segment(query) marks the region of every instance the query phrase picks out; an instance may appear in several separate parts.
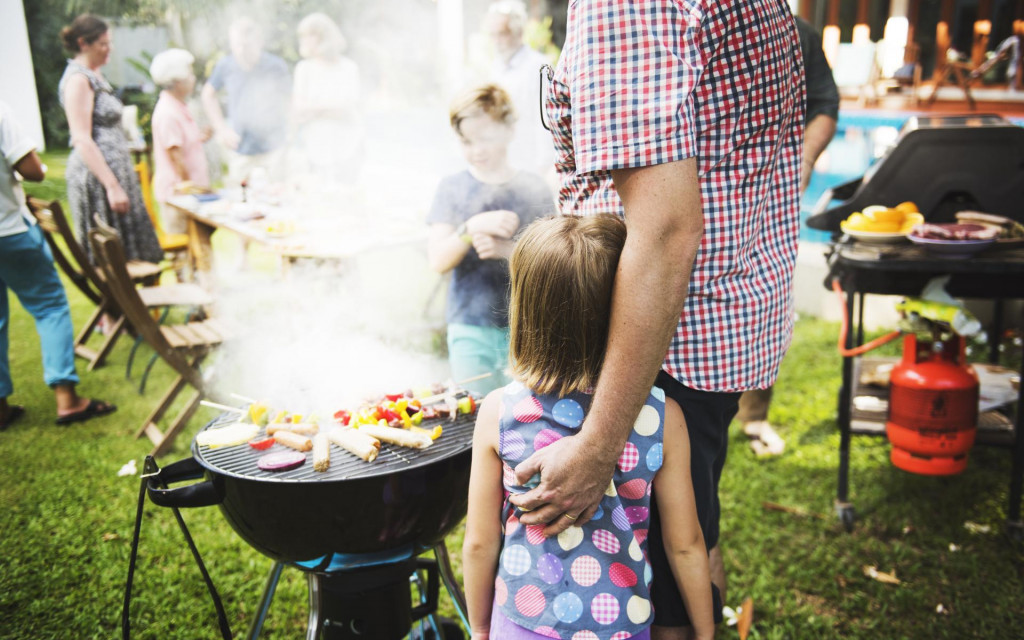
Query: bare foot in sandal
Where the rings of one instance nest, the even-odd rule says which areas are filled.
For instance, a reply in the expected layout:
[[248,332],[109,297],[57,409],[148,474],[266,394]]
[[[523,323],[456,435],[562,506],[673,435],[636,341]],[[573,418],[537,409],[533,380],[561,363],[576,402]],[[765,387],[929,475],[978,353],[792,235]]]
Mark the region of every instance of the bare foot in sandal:
[[57,424],[64,425],[87,420],[96,417],[111,413],[116,410],[116,406],[107,402],[82,397],[78,395],[74,384],[68,383],[62,383],[54,386],[55,395],[57,406]]
[[65,425],[88,420],[92,418],[97,417],[111,413],[116,410],[116,406],[107,402],[99,400],[82,398],[80,402],[84,403],[77,408],[65,413],[58,412],[58,416],[55,422],[59,425]]
[[16,405],[8,404],[6,397],[0,400],[0,431],[4,431],[12,424],[25,414],[25,408],[20,405]]

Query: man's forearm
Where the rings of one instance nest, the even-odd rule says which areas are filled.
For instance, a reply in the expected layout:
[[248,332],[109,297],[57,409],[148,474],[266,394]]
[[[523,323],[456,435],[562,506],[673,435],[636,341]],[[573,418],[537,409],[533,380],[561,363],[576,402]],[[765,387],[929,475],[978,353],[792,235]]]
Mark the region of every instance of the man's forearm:
[[696,161],[692,159],[665,165],[613,172],[614,181],[625,208],[627,237],[615,280],[608,344],[600,378],[584,432],[591,436],[592,442],[603,443],[606,457],[616,458],[663,362],[683,309],[693,264],[703,231],[703,221]]
[[221,108],[216,93],[212,86],[207,84],[201,92],[201,100],[208,119],[214,130],[219,132],[224,128],[226,124],[222,109]]
[[819,114],[807,123],[805,130],[805,135],[803,151],[803,161],[813,166],[817,159],[829,144],[835,133],[838,121],[827,115]]

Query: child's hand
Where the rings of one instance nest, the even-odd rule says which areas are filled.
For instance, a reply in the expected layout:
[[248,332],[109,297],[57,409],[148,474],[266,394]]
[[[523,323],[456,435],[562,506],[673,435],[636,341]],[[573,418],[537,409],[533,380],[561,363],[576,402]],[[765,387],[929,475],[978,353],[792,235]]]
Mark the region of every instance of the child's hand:
[[478,256],[482,260],[507,259],[510,257],[513,245],[510,240],[483,233],[473,234],[472,241],[472,245]]
[[470,218],[466,224],[467,232],[473,235],[480,234],[487,234],[503,238],[511,238],[519,228],[520,220],[516,213],[506,210],[495,210],[478,214]]

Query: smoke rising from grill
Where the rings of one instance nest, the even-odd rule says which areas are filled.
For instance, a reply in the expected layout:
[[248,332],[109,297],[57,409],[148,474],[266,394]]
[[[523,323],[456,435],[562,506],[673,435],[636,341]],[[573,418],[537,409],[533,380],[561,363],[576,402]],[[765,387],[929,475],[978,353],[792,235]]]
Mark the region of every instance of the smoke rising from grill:
[[[450,376],[447,362],[435,355],[443,341],[443,291],[434,301],[431,314],[423,314],[439,277],[428,269],[422,243],[358,257],[344,264],[302,265],[285,274],[242,274],[230,269],[231,256],[218,256],[216,316],[239,328],[238,338],[222,347],[214,362],[216,387],[227,400],[231,393],[266,401],[274,407],[327,418],[338,408],[352,408],[368,397],[443,382]],[[348,45],[342,53],[359,68],[358,123],[362,140],[357,164],[339,175],[289,157],[284,176],[261,174],[261,182],[285,182],[280,194],[282,210],[292,206],[295,225],[300,227],[333,214],[363,229],[378,223],[425,233],[425,218],[440,179],[466,167],[456,139],[448,124],[447,107],[453,88],[445,74],[438,41],[438,6],[421,0],[309,1],[254,0],[208,11],[202,20],[190,21],[184,43],[203,61],[229,51],[229,27],[238,16],[252,16],[262,30],[264,50],[284,58],[295,78],[296,63],[302,61],[298,24],[314,11],[323,13],[336,23]],[[301,128],[292,112],[289,127],[290,156],[301,140]],[[479,16],[465,16],[471,32]],[[340,148],[351,144],[346,138],[335,143]],[[317,128],[315,138],[332,129]],[[250,199],[258,191],[250,180]],[[352,128],[334,127],[342,135]]]
[[232,393],[268,402],[272,407],[327,419],[338,409],[353,409],[366,399],[444,381],[448,375],[447,363],[428,353],[434,333],[423,323],[420,305],[410,306],[400,287],[374,292],[363,278],[339,274],[335,268],[298,265],[290,271],[286,279],[278,280],[267,276],[238,280],[219,293],[216,314],[237,329],[237,338],[223,346],[217,355],[215,385],[226,398]]

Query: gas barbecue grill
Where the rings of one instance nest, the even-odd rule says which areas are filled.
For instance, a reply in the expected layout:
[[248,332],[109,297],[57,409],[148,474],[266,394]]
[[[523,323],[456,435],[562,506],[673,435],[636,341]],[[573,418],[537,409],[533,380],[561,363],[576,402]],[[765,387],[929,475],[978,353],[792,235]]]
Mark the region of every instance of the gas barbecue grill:
[[[193,456],[159,469],[147,458],[147,494],[155,504],[174,508],[218,505],[228,522],[247,543],[276,561],[248,638],[258,637],[284,564],[307,572],[311,604],[307,640],[338,640],[348,638],[398,639],[407,635],[416,620],[429,619],[435,637],[462,638],[456,626],[437,621],[438,576],[444,581],[459,613],[464,616],[465,602],[450,567],[443,539],[464,517],[467,506],[474,414],[443,421],[444,434],[425,450],[409,449],[384,443],[376,460],[367,463],[332,443],[330,469],[316,473],[310,462],[286,472],[266,472],[257,467],[258,458],[283,446],[278,444],[266,452],[243,445],[213,449],[192,444]],[[237,420],[237,415],[225,414],[204,427],[208,430]],[[410,574],[419,585],[420,603],[412,607]],[[200,478],[204,481],[172,489],[166,485]],[[417,557],[431,548],[435,551],[436,561]]]
[[[827,290],[837,280],[846,295],[844,313],[849,330],[843,348],[850,349],[863,344],[865,295],[919,296],[924,286],[938,276],[950,276],[944,288],[951,296],[993,301],[992,320],[988,328],[990,364],[999,364],[1005,300],[1024,300],[1024,251],[1014,238],[1008,242],[998,241],[991,249],[966,260],[957,260],[928,253],[908,243],[879,246],[854,241],[840,234],[840,221],[872,204],[890,207],[909,200],[917,204],[927,223],[953,222],[958,211],[975,210],[1024,222],[1024,129],[996,115],[913,117],[904,125],[894,146],[860,178],[825,191],[806,225],[835,234],[827,255],[829,271],[824,284]],[[836,513],[847,530],[852,530],[855,516],[849,493],[851,435],[885,436],[886,412],[873,412],[856,408],[852,398],[869,393],[860,382],[854,356],[843,356],[837,420],[840,433]],[[1016,539],[1024,538],[1024,522],[1021,517],[1024,488],[1024,388],[1019,389],[1014,419],[990,413],[979,421],[978,443],[1009,447],[1013,456],[1007,509],[1007,526]]]
[[[955,222],[955,213],[965,210],[975,210],[1019,220],[1024,217],[1024,129],[997,115],[919,116],[910,118],[902,128],[895,145],[861,177],[826,190],[816,204],[813,214],[806,222],[810,228],[838,233],[841,221],[870,205],[894,206],[907,200],[916,203],[927,222]],[[833,200],[842,201],[832,207]]]

